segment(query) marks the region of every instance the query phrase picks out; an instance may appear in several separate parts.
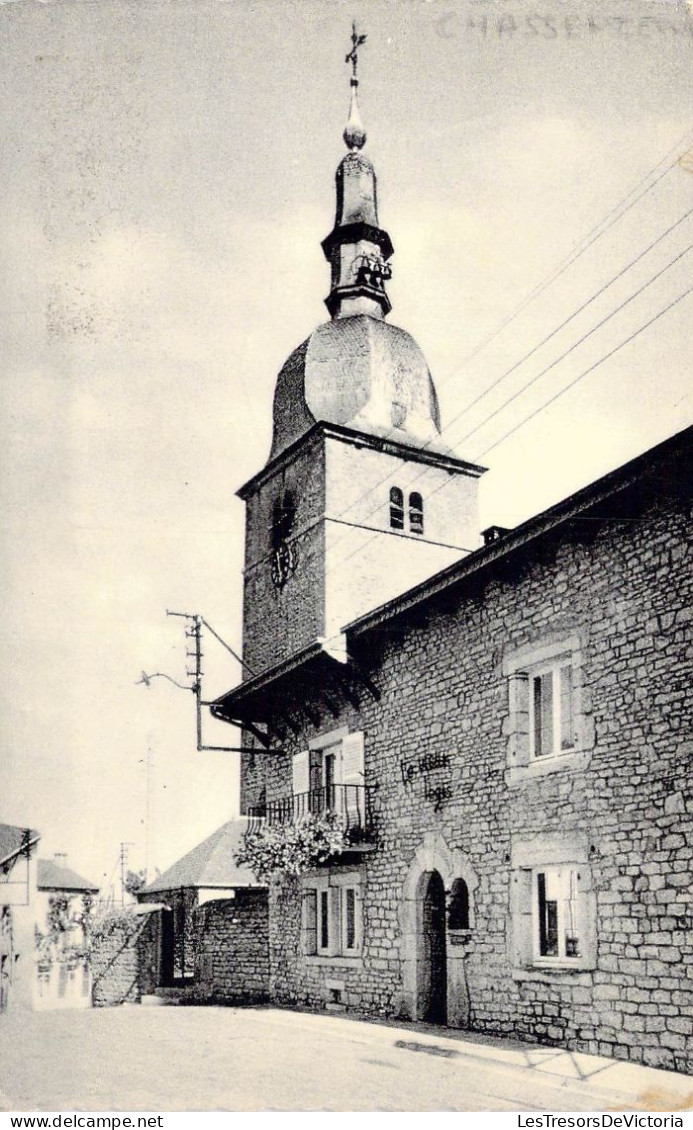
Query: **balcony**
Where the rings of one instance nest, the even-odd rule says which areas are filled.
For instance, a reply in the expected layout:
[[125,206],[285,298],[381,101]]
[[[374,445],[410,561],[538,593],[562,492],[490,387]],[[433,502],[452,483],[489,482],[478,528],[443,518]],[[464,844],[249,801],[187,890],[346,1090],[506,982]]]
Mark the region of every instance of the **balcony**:
[[364,785],[334,784],[329,786],[317,788],[305,793],[295,794],[268,802],[263,806],[248,807],[249,830],[261,826],[263,822],[271,826],[284,826],[299,822],[304,817],[310,814],[317,816],[336,814],[345,836],[354,849],[364,850],[372,847],[373,837],[369,807],[368,791]]

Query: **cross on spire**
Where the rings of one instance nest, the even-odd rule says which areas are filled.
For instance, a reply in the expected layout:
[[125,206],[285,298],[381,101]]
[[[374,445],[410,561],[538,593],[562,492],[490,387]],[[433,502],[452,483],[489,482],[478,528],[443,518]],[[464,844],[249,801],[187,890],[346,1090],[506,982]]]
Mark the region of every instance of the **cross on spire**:
[[367,38],[366,34],[358,34],[355,19],[352,23],[352,34],[351,36],[352,48],[345,58],[345,63],[351,63],[352,67],[352,74],[350,84],[354,87],[358,86],[357,70],[358,60],[358,48],[364,44]]

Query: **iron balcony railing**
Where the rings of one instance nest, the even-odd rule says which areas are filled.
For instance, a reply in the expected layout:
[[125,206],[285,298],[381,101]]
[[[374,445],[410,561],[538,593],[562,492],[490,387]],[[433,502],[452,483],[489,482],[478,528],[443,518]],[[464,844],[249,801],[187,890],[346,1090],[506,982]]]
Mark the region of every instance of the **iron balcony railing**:
[[370,839],[370,817],[368,803],[368,791],[364,785],[335,784],[269,801],[265,805],[249,807],[248,812],[251,827],[263,820],[270,825],[290,825],[311,814],[319,816],[334,814],[346,835],[354,842]]

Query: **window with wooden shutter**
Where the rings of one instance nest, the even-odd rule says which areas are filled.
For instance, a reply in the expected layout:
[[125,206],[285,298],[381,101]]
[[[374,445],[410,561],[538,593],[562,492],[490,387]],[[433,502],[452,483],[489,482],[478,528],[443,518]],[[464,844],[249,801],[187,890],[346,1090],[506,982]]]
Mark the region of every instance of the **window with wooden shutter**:
[[341,757],[340,776],[343,813],[347,816],[350,827],[365,827],[366,819],[365,809],[364,768],[364,736],[361,731],[344,737],[341,744]]
[[344,886],[341,890],[341,948],[344,955],[356,954],[361,948],[361,935],[362,931],[361,918],[361,900],[360,889],[356,886]]
[[302,929],[303,953],[307,955],[313,955],[317,953],[317,891],[313,889],[308,889],[303,891],[302,910]]
[[302,882],[302,951],[304,955],[327,961],[335,957],[347,957],[358,958],[363,948],[363,889],[365,876],[362,868],[347,869],[341,867],[335,870],[330,868],[306,877]]
[[546,670],[533,674],[531,681],[530,714],[531,751],[535,758],[555,755],[575,747],[575,728],[573,682],[573,667],[571,663],[560,662]]
[[309,771],[309,751],[302,751],[293,756],[292,769],[292,790],[294,798],[294,816],[296,817],[304,814],[301,809],[306,804],[310,786]]
[[560,698],[560,750],[572,749],[576,743],[576,725],[574,713],[573,674],[573,664],[568,664],[561,667],[559,674]]
[[529,967],[533,961],[533,932],[532,875],[531,869],[522,868],[514,871],[511,877],[511,931],[510,935],[511,949],[511,959],[514,965],[521,968]]
[[507,750],[508,784],[519,783],[528,776],[537,776],[567,768],[575,770],[587,767],[595,742],[595,729],[590,693],[584,682],[584,647],[580,633],[575,632],[570,635],[558,634],[508,650],[503,660],[503,672],[508,678],[508,717],[503,724],[508,737]]
[[597,956],[597,924],[596,901],[589,861],[589,837],[583,828],[562,832],[545,832],[526,838],[512,838],[511,850],[510,923],[511,960],[516,969],[516,980],[521,970],[533,970],[545,974],[552,969],[588,970],[595,967]]

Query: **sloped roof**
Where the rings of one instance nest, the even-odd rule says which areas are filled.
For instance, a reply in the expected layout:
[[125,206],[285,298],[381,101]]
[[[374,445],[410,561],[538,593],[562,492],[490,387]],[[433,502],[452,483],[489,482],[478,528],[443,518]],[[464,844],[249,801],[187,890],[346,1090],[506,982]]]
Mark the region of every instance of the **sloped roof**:
[[372,630],[411,610],[476,573],[494,567],[495,563],[553,530],[570,523],[578,523],[583,515],[590,514],[590,522],[597,513],[604,517],[619,516],[617,497],[627,497],[629,491],[637,497],[646,498],[648,490],[654,489],[688,498],[691,483],[690,464],[693,447],[693,427],[688,427],[511,530],[497,540],[469,554],[400,595],[346,625],[343,630],[351,640]]
[[141,895],[187,887],[197,888],[214,887],[222,888],[255,887],[263,886],[248,868],[235,865],[234,856],[242,845],[242,840],[247,828],[247,818],[238,818],[225,824],[185,855],[138,893]]
[[37,863],[37,888],[45,890],[62,890],[89,893],[95,893],[99,892],[99,887],[70,868],[59,864],[53,860],[39,859]]
[[33,829],[0,823],[0,866],[17,856],[26,844],[27,831],[29,845],[34,845],[40,838],[40,833]]

